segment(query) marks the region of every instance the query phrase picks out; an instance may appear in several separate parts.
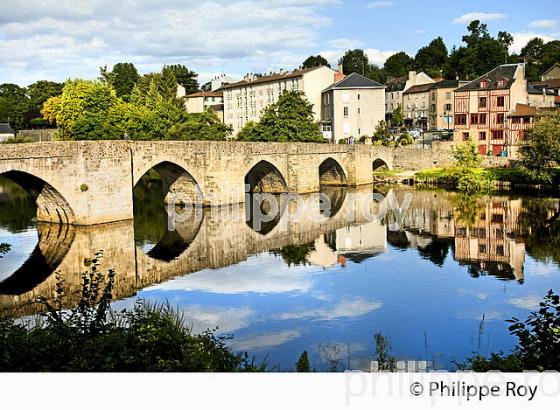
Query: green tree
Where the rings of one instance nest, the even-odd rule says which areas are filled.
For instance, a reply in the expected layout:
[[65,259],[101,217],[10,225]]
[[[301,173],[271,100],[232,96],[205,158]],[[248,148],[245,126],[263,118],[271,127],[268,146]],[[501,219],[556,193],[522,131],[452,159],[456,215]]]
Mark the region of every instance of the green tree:
[[182,102],[178,99],[177,94],[177,87],[178,83],[173,70],[166,69],[162,71],[162,73],[157,82],[158,90],[161,96],[164,100],[169,101],[182,105]]
[[401,105],[399,103],[396,108],[393,110],[391,118],[391,124],[394,125],[399,126],[403,124],[404,122],[404,117]]
[[448,51],[446,45],[441,37],[438,37],[433,40],[426,46],[419,49],[415,57],[415,65],[417,69],[426,72],[430,71],[434,72],[435,71],[439,72],[444,70],[448,57]]
[[296,364],[296,371],[299,372],[310,372],[311,370],[310,364],[307,351],[303,351],[303,352],[300,356]]
[[381,120],[377,125],[373,136],[373,140],[384,145],[388,144],[389,140],[391,136],[388,125],[387,124],[384,120]]
[[40,80],[28,86],[26,92],[27,96],[29,99],[29,110],[35,119],[36,118],[41,116],[41,112],[43,105],[49,98],[61,95],[64,85],[65,84],[44,80]]
[[109,72],[106,66],[100,68],[100,79],[112,86],[115,90],[118,97],[122,98],[127,102],[130,98],[131,92],[139,79],[139,75],[135,66],[131,63],[118,63],[113,66],[113,70]]
[[535,178],[549,182],[551,181],[552,175],[551,166],[560,164],[560,114],[556,112],[552,113],[547,113],[534,118],[533,127],[525,133],[525,143],[521,148],[522,159],[524,165]]
[[259,122],[255,124],[251,123],[247,124],[238,135],[238,139],[249,141],[286,141],[309,142],[323,142],[323,138],[318,126],[314,121],[313,116],[313,105],[307,101],[303,93],[299,91],[289,91],[285,90],[280,96],[277,102],[268,106],[264,109]]
[[232,128],[220,121],[216,114],[209,110],[205,112],[189,114],[186,121],[175,125],[170,129],[166,137],[169,140],[224,140],[231,134]]
[[198,74],[183,65],[176,64],[174,65],[165,65],[162,69],[162,77],[165,77],[167,72],[173,73],[177,83],[184,87],[187,95],[193,93],[197,92],[199,89],[199,84],[197,78]]
[[512,35],[504,31],[499,31],[497,37],[498,42],[501,44],[504,50],[504,63],[508,62],[509,53],[509,49],[513,43],[513,39],[514,40]]
[[343,65],[343,73],[346,75],[350,74],[354,72],[364,75],[367,75],[370,68],[369,60],[367,56],[362,49],[355,49],[353,50],[348,50],[344,55],[338,62]]
[[386,61],[383,68],[389,76],[398,77],[406,75],[408,72],[414,68],[414,60],[404,52],[399,52],[389,57]]
[[0,122],[7,122],[16,131],[25,128],[32,116],[30,117],[26,115],[29,109],[29,102],[26,96],[26,90],[15,84],[5,83],[0,85]]
[[324,66],[330,67],[330,65],[326,59],[323,56],[319,55],[313,56],[315,55],[311,55],[303,62],[302,67],[304,68],[308,68]]

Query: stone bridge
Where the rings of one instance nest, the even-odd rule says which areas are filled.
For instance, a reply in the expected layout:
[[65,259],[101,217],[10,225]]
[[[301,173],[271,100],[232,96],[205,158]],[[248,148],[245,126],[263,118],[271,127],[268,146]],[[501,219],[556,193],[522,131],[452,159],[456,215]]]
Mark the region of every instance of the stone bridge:
[[219,206],[244,202],[247,185],[249,192],[290,192],[305,193],[316,192],[325,186],[358,186],[373,183],[372,170],[384,166],[391,168],[419,169],[451,162],[450,152],[416,148],[395,148],[367,145],[347,145],[296,143],[275,143],[144,141],[78,141],[74,142],[44,142],[25,144],[0,144],[0,174],[18,183],[35,198],[37,205],[37,217],[38,221],[87,225],[133,219],[133,187],[150,170],[158,171],[163,181],[167,200],[202,204],[206,206]]

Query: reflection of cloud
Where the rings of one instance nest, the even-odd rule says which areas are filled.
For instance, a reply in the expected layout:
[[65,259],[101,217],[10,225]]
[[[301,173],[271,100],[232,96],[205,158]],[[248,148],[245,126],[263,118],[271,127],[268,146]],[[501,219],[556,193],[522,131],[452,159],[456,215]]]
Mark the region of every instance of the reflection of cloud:
[[477,320],[481,321],[484,318],[485,321],[494,320],[503,320],[504,318],[502,312],[496,311],[489,311],[479,312],[473,311],[469,312],[467,311],[462,311],[457,314],[456,318],[462,320]]
[[322,269],[310,266],[296,266],[288,267],[280,257],[276,257],[270,254],[262,254],[251,258],[240,264],[221,269],[213,270],[207,269],[177,278],[162,284],[151,287],[144,291],[159,290],[174,290],[197,291],[225,294],[236,294],[249,292],[264,293],[298,292],[307,293],[313,285],[313,276],[323,273]]
[[480,300],[484,300],[488,298],[488,294],[480,291],[472,290],[462,288],[458,288],[460,289],[457,289],[457,293],[462,296],[469,295],[474,296]]
[[198,305],[189,305],[180,309],[184,316],[186,325],[192,328],[193,333],[199,333],[209,329],[213,329],[218,327],[218,333],[230,333],[234,331],[249,326],[249,318],[253,315],[253,311],[248,308],[226,308],[218,306],[213,307],[209,307]]
[[530,268],[530,273],[531,275],[540,276],[550,276],[550,275],[558,272],[558,266],[552,263],[539,263],[537,264],[533,264]]
[[508,303],[514,306],[522,309],[533,310],[537,308],[542,299],[541,297],[534,295],[528,295],[523,297],[510,299]]
[[238,338],[234,338],[230,344],[230,345],[234,351],[253,351],[266,349],[275,347],[283,344],[300,336],[301,332],[294,330],[283,330],[283,331],[260,334],[255,335],[255,334],[248,335]]
[[360,316],[368,313],[380,308],[383,304],[379,302],[370,302],[361,298],[351,301],[344,301],[330,308],[321,308],[282,313],[281,319],[285,320],[294,319],[304,319],[306,318],[318,320],[333,320],[341,318],[351,318]]

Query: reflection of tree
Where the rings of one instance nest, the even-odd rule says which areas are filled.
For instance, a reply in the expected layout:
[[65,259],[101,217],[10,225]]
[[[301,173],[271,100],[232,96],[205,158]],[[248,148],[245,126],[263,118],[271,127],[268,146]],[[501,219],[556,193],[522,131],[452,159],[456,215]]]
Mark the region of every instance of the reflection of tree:
[[518,228],[523,236],[525,241],[526,250],[535,258],[542,261],[551,258],[557,263],[560,263],[560,210],[550,200],[542,199],[532,199],[524,202],[523,212],[521,214],[518,221]]
[[479,197],[474,195],[460,194],[450,196],[451,201],[454,207],[455,217],[455,221],[459,224],[465,225],[469,227],[476,225],[478,217],[479,212],[482,208],[478,202]]
[[11,248],[11,245],[7,243],[0,243],[0,258],[3,258],[3,255],[9,252]]
[[299,245],[288,245],[284,247],[279,250],[274,250],[271,252],[275,255],[280,255],[283,259],[289,266],[296,265],[308,265],[307,257],[311,251],[316,250],[313,242],[305,244]]
[[0,188],[2,188],[3,194],[7,193],[7,200],[0,201],[0,226],[5,228],[14,233],[27,229],[33,226],[36,215],[36,206],[32,198],[23,188],[6,178],[0,177]]
[[441,267],[443,264],[449,251],[450,240],[444,238],[432,237],[431,243],[424,247],[419,247],[418,250],[419,254],[424,258],[430,261],[436,265]]
[[387,242],[396,248],[404,250],[409,248],[410,242],[407,237],[405,232],[400,230],[398,231],[394,231],[387,229]]
[[167,224],[167,214],[165,208],[161,180],[154,179],[145,176],[138,182],[133,191],[134,211],[134,225],[135,239],[137,244],[156,243],[165,235]]

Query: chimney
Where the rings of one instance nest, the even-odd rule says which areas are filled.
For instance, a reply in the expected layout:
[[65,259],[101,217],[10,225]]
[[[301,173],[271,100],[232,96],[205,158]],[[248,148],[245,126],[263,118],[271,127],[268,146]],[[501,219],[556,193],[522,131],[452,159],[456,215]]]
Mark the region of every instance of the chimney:
[[343,64],[340,63],[338,66],[338,70],[334,75],[334,82],[336,83],[340,81],[344,78],[343,69]]

